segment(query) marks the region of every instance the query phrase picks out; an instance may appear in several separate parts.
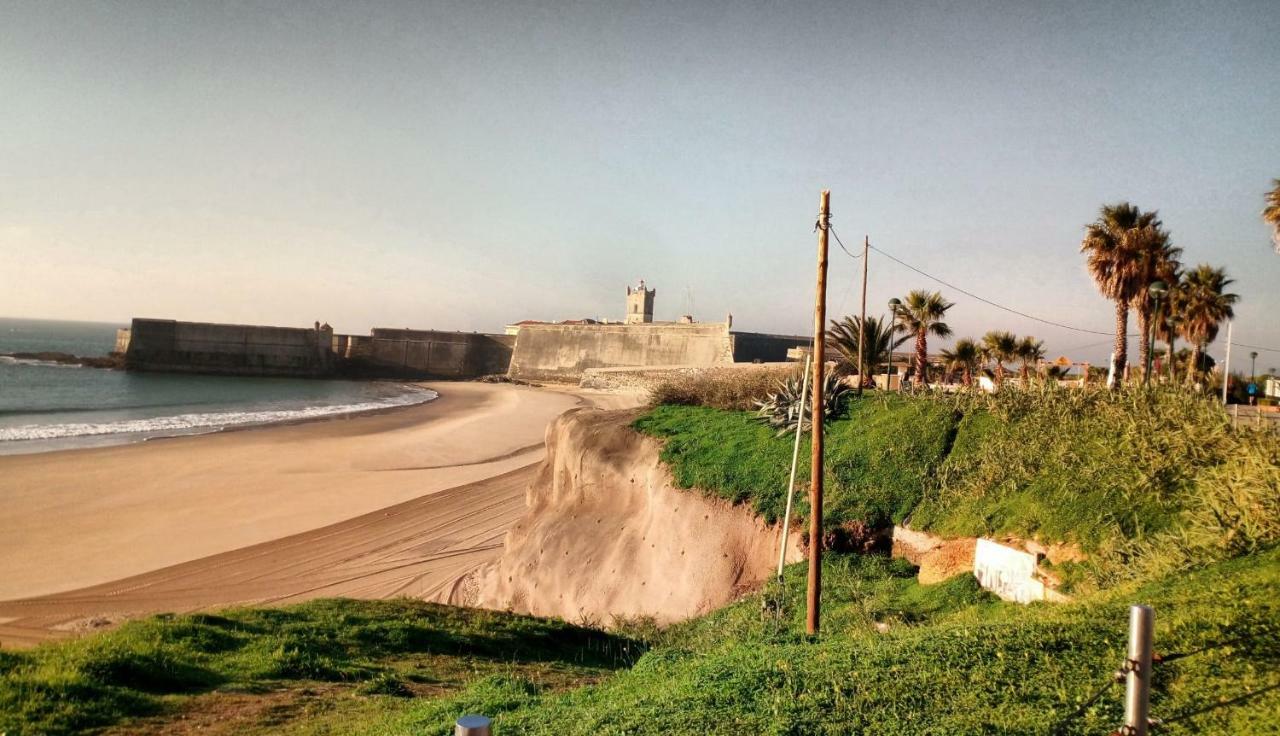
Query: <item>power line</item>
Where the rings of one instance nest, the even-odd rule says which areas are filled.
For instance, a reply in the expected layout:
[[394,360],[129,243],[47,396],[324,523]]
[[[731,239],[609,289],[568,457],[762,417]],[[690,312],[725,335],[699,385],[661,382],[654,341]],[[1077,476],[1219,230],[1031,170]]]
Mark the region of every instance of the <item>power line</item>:
[[836,232],[833,226],[828,222],[828,229],[835,238],[840,248],[851,258],[856,260],[860,258],[860,255],[855,255],[847,249]]
[[905,262],[875,246],[870,246],[873,250],[907,268],[935,281],[940,284],[986,304],[1022,317],[1053,326],[1087,334],[1106,335],[1112,335],[1112,333],[1088,329],[1065,324],[1042,318],[1002,305],[956,286]]
[[1253,349],[1280,353],[1280,348],[1274,348],[1252,345],[1234,342],[1231,343],[1231,345],[1238,347],[1249,348]]

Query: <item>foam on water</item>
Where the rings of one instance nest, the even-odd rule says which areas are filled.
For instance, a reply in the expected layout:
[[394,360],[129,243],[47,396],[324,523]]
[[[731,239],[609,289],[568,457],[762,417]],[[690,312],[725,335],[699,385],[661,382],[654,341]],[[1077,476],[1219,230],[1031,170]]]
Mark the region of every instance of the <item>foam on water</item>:
[[428,389],[412,389],[400,394],[373,401],[292,409],[275,409],[197,413],[186,413],[177,415],[94,423],[31,424],[0,428],[0,442],[32,440],[44,440],[126,434],[153,435],[171,433],[188,433],[193,430],[206,429],[212,430],[240,426],[285,422],[349,414],[425,403],[438,397],[437,393]]

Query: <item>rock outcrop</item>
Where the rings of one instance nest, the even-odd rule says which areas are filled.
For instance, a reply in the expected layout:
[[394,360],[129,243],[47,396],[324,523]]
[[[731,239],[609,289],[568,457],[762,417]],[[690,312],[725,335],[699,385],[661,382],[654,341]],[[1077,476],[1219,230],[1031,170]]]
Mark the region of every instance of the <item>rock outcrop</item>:
[[[636,412],[581,409],[565,413],[547,428],[547,456],[527,492],[527,513],[507,535],[503,556],[455,586],[451,602],[608,625],[618,618],[649,617],[666,624],[714,610],[758,585],[776,570],[780,529],[761,520],[749,508],[676,487],[669,470],[659,459],[661,443],[629,428]],[[788,543],[788,562],[801,560],[797,534]]]

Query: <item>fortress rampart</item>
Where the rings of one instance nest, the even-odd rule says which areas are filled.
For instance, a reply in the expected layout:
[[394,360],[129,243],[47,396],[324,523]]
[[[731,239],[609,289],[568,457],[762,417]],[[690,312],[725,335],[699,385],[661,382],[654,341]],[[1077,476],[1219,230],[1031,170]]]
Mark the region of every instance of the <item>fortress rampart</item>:
[[187,322],[170,320],[135,318],[127,338],[125,365],[128,370],[258,376],[291,376],[318,377],[332,374],[336,367],[331,348],[332,330],[297,328]]
[[786,362],[788,348],[809,344],[809,338],[755,333],[731,332],[727,323],[636,323],[631,324],[555,325],[531,325],[520,328],[511,359],[510,375],[521,380],[578,382],[589,369],[664,366],[711,366],[741,362]]

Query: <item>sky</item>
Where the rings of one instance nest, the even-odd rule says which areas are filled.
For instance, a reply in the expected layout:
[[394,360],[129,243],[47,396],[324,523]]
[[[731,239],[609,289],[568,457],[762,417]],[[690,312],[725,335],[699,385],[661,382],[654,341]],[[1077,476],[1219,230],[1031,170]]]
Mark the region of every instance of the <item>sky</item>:
[[[1095,291],[1078,250],[1084,227],[1103,204],[1126,200],[1158,212],[1188,262],[1225,266],[1239,295],[1234,341],[1280,349],[1280,258],[1259,215],[1264,193],[1280,173],[1280,2],[916,3],[125,2],[0,2],[0,315],[123,322],[134,316],[306,326],[319,319],[352,334],[377,326],[493,331],[520,319],[622,318],[626,286],[642,279],[657,290],[656,319],[734,317],[735,330],[812,334],[818,191],[830,188],[835,230],[854,253],[862,240],[967,291],[1023,312],[1103,333],[1113,330],[1113,308]],[[1003,328],[1043,338],[1051,356],[1105,362],[1109,337],[1047,326],[980,303],[871,252],[868,313],[915,288],[938,288],[955,303],[947,318],[958,337]],[[860,265],[832,244],[828,313],[857,313]],[[1262,353],[1258,370],[1280,363],[1279,351]]]

